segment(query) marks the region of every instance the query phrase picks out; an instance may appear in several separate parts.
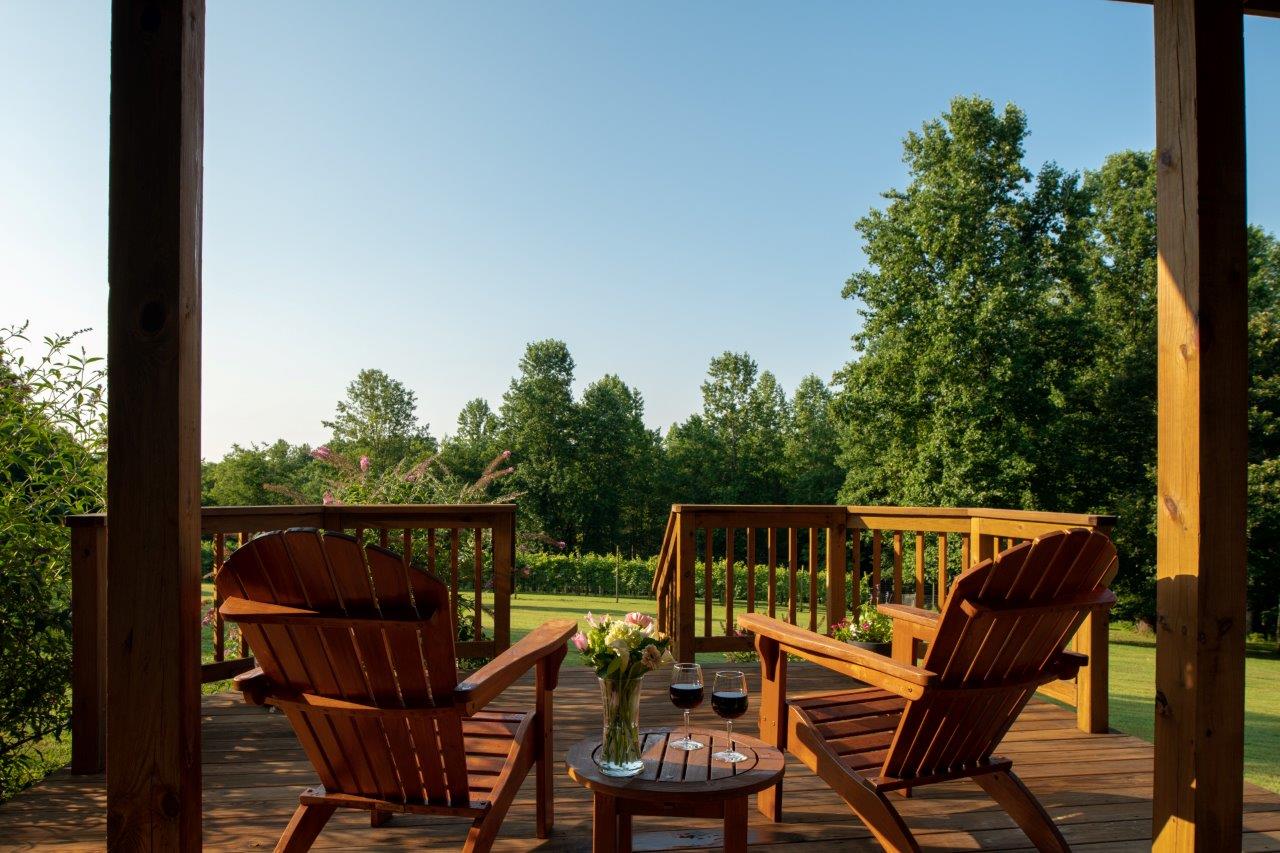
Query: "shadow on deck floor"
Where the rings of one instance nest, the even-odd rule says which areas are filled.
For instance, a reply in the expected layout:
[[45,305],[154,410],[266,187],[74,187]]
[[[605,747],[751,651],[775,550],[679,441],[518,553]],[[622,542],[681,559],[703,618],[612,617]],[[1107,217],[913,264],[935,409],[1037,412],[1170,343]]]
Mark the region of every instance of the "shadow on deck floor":
[[[1074,850],[1149,850],[1151,827],[1152,746],[1123,734],[1092,736],[1077,731],[1072,713],[1046,703],[1032,702],[1007,737],[1000,752],[1014,760],[1015,769],[1058,822]],[[318,782],[283,716],[243,704],[237,695],[217,694],[204,699],[204,845],[209,850],[271,849],[292,813],[302,788]],[[580,667],[566,667],[555,700],[557,751],[556,829],[551,840],[534,840],[532,776],[514,803],[494,848],[499,851],[590,851],[590,796],[563,773],[563,754],[571,743],[599,729],[599,693],[593,673]],[[0,807],[0,849],[101,850],[105,831],[103,776],[78,776],[62,772]],[[964,781],[928,787],[898,806],[926,850],[1031,849],[1028,839],[972,782]],[[878,846],[844,804],[800,763],[789,758],[784,803],[785,823],[769,824],[752,809],[749,843],[780,853],[785,850],[876,850]],[[338,811],[318,840],[315,849],[387,850],[460,847],[470,821],[399,815],[385,827],[370,829],[366,813]],[[635,819],[635,850],[719,848],[716,822],[692,821],[674,828],[660,818]],[[1244,850],[1280,850],[1280,796],[1246,784]],[[666,700],[666,673],[649,677],[641,710],[641,725],[676,725],[679,715]],[[798,663],[788,671],[792,692],[839,688],[849,682],[815,667]],[[527,679],[507,691],[494,705],[531,708],[533,691]],[[705,726],[719,723],[705,707],[694,714]],[[743,718],[739,730],[756,735],[754,721]],[[755,692],[759,674],[747,666]]]

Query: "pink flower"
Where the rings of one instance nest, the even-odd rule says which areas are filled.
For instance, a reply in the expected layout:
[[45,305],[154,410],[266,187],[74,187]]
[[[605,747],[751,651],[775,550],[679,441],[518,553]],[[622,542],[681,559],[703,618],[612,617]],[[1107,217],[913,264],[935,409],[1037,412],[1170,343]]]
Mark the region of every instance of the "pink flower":
[[326,446],[321,445],[310,452],[311,457],[323,461],[329,461],[333,455],[331,450]]
[[336,499],[331,491],[326,491],[323,496],[323,505],[332,505],[336,504]]
[[369,456],[365,455],[362,455],[359,460],[359,466],[362,473],[367,473],[371,464]]
[[508,475],[514,473],[514,467],[507,467],[500,472],[501,475]]
[[501,459],[506,459],[510,457],[513,451],[510,450],[504,450],[501,454]]
[[653,624],[653,618],[647,615],[639,612],[630,612],[624,618],[624,622],[634,625],[643,629],[647,628]]
[[529,577],[531,573],[529,568],[527,566],[520,569],[520,573],[522,577]]
[[582,652],[586,650],[588,643],[587,636],[582,632],[580,631],[571,638],[572,642],[577,651]]
[[566,542],[562,540],[556,542],[558,548],[562,550],[566,548]]

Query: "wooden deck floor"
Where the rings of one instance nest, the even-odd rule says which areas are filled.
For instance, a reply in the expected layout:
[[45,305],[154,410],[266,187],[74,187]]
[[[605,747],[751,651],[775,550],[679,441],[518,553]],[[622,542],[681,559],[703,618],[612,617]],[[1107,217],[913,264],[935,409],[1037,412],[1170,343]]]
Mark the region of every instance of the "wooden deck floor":
[[[1037,701],[1026,710],[1001,750],[1055,818],[1075,850],[1149,850],[1152,772],[1152,746],[1127,735],[1087,736],[1075,729],[1073,715],[1055,706]],[[204,701],[204,842],[207,849],[271,849],[290,816],[301,788],[317,781],[282,716],[244,705],[236,695],[218,694]],[[567,667],[556,695],[558,771],[556,832],[548,842],[533,841],[533,799],[529,784],[513,805],[495,850],[589,851],[590,797],[562,772],[566,747],[599,727],[599,690],[590,671]],[[59,773],[0,807],[0,849],[96,850],[103,848],[105,800],[102,777]],[[768,824],[752,809],[750,843],[781,853],[786,850],[875,850],[878,846],[844,804],[801,764],[788,759],[784,823]],[[969,781],[927,787],[899,807],[922,845],[931,850],[1029,849],[1028,839]],[[401,816],[382,828],[370,829],[365,813],[339,811],[320,837],[315,849],[359,849],[460,848],[467,821]],[[636,819],[635,850],[717,847],[718,831],[712,822],[683,821],[680,827],[658,818]],[[1280,795],[1246,785],[1244,850],[1280,850]],[[650,677],[641,712],[641,725],[675,724],[678,713],[665,699],[665,673]],[[792,691],[831,689],[848,683],[808,665],[792,666]],[[501,697],[502,706],[530,706],[532,690],[523,682]],[[696,714],[707,725],[715,719],[705,707]],[[755,735],[755,724],[744,717],[740,729]]]

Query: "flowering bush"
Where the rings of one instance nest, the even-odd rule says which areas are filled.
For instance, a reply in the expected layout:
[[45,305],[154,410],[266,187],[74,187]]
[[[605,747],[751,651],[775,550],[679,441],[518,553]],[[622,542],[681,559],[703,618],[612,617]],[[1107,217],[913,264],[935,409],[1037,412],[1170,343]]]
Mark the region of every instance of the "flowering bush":
[[844,642],[856,642],[879,643],[890,642],[892,635],[892,620],[878,611],[875,604],[869,602],[862,605],[854,617],[845,619],[833,626],[831,632],[833,637]]
[[597,617],[587,613],[586,620],[589,630],[574,635],[571,642],[580,654],[582,663],[593,668],[601,679],[634,680],[670,661],[669,638],[657,630],[653,618],[645,614],[633,612],[620,619],[607,615]]

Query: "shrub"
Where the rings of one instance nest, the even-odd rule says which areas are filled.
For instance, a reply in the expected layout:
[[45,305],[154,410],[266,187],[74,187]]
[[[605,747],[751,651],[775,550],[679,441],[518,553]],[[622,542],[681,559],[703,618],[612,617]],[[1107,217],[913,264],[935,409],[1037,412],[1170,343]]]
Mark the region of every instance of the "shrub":
[[0,638],[0,800],[35,780],[46,770],[40,746],[61,734],[70,715],[71,638],[69,536],[61,521],[70,514],[102,510],[105,485],[104,451],[105,427],[104,372],[97,359],[71,350],[75,335],[44,338],[42,356],[30,363],[16,348],[26,340],[24,327],[0,329]]

